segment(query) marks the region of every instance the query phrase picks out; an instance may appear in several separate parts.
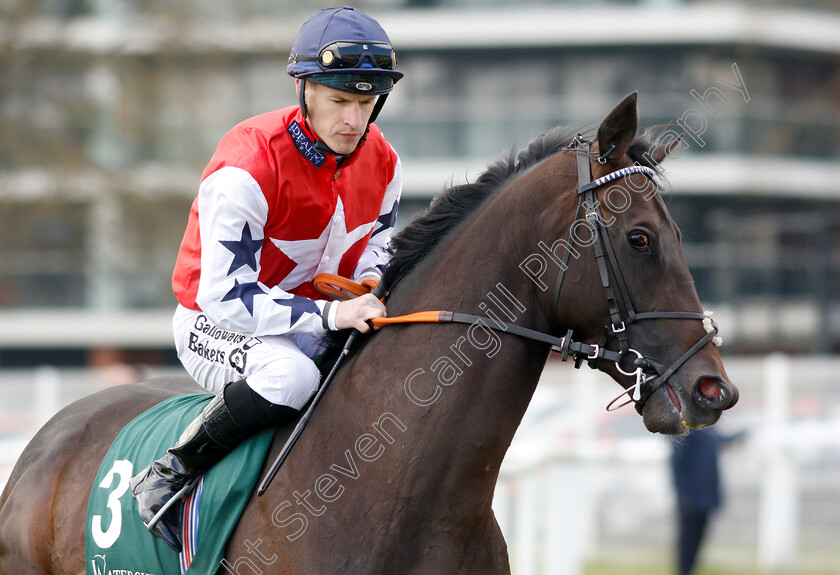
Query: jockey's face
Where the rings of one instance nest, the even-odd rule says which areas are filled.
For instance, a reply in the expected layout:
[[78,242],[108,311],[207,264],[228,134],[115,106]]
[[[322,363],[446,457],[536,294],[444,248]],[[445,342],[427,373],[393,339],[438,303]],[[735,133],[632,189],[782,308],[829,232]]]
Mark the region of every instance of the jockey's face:
[[377,97],[372,95],[362,95],[344,92],[309,81],[306,85],[305,95],[308,121],[318,137],[337,154],[347,155],[353,152],[366,130]]

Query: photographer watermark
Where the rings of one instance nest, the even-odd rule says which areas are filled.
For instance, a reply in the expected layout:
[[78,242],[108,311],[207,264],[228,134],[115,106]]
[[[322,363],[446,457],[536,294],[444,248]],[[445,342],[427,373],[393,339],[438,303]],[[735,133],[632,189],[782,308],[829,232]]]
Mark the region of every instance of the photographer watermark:
[[[702,148],[708,144],[703,138],[709,126],[709,118],[717,119],[721,117],[723,109],[734,106],[733,98],[739,93],[745,104],[750,101],[749,92],[736,62],[731,67],[733,79],[718,78],[717,82],[723,87],[711,86],[701,93],[692,88],[688,94],[701,106],[688,108],[674,122],[682,131],[670,128],[660,132],[642,156],[649,164],[656,165],[654,151],[671,145],[668,156],[675,159],[693,143]],[[572,222],[568,239],[557,239],[550,246],[543,241],[538,242],[538,251],[533,252],[520,263],[520,269],[544,292],[549,287],[543,277],[550,267],[549,262],[565,272],[571,258],[578,259],[580,255],[579,249],[591,246],[596,238],[595,221],[584,216]],[[647,201],[656,196],[659,187],[646,178],[625,178],[620,182],[607,187],[602,196],[603,203],[612,213],[621,214],[630,208],[634,197],[641,197]],[[607,228],[615,222],[615,216],[602,217],[597,205],[583,204],[584,213],[594,217]]]
[[[402,393],[409,402],[403,410],[389,409],[370,422],[358,436],[350,441],[340,456],[304,490],[296,489],[275,507],[271,515],[271,524],[282,531],[280,536],[292,542],[303,536],[314,519],[323,516],[337,502],[370,471],[366,466],[379,460],[408,430],[408,410],[440,408],[440,402],[470,367],[483,357],[489,360],[499,356],[503,344],[498,330],[507,322],[516,322],[528,310],[512,292],[499,281],[477,306],[495,325],[479,317],[443,352],[426,366],[414,369],[402,380]],[[734,90],[749,102],[749,95],[737,65],[733,64],[734,81],[720,80],[722,87],[712,86],[702,93],[692,90],[691,97],[700,104],[700,108],[689,108],[674,122],[684,133],[684,138],[675,129],[662,132],[654,143],[657,148],[675,141],[683,149],[692,145],[704,146],[710,118],[720,118],[723,106],[733,106]],[[520,270],[544,292],[549,288],[544,276],[552,265],[564,268],[571,258],[579,258],[582,249],[594,243],[594,221],[581,218],[573,223],[568,238],[547,242],[539,241],[533,251],[519,265]],[[600,199],[613,215],[623,213],[640,197],[648,200],[655,197],[658,188],[646,177],[627,178],[606,188]],[[274,565],[279,558],[262,550],[263,539],[245,540],[246,555],[231,562],[222,560],[225,571],[233,574],[263,573],[262,567]],[[600,223],[606,226],[615,224],[615,216],[601,216]],[[597,206],[584,205],[585,212],[598,213]],[[653,145],[644,155],[652,161]],[[266,537],[271,540],[278,538],[277,533]]]

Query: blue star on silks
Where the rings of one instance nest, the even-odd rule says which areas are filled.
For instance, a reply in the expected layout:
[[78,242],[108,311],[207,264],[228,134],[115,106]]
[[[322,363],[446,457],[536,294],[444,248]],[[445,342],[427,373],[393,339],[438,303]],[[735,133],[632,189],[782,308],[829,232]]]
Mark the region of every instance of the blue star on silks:
[[248,222],[245,222],[240,239],[231,241],[220,240],[221,244],[232,253],[234,257],[227,275],[231,275],[236,270],[246,265],[256,272],[257,270],[256,252],[260,250],[264,240],[253,240],[250,228]]
[[370,236],[372,237],[388,229],[393,228],[396,222],[399,204],[399,200],[395,201],[391,211],[388,213],[380,215],[377,221],[381,226]]
[[274,299],[273,301],[279,305],[289,307],[291,311],[291,315],[290,326],[294,326],[296,323],[304,313],[311,313],[321,316],[321,311],[313,301],[307,298],[299,296],[293,296],[292,298],[282,299]]
[[222,302],[229,301],[236,299],[240,299],[245,307],[253,318],[253,305],[254,297],[259,294],[266,294],[257,282],[250,282],[240,283],[236,278],[234,286],[221,300]]

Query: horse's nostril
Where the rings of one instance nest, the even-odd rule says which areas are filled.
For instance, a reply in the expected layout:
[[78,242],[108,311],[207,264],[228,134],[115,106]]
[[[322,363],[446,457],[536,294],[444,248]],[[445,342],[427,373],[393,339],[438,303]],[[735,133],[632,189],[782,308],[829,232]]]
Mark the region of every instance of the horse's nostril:
[[721,385],[717,379],[709,377],[703,377],[698,382],[698,389],[705,398],[712,399],[718,399],[722,392]]
[[693,390],[693,397],[696,404],[702,408],[708,409],[723,410],[731,408],[738,400],[738,391],[736,387],[727,381],[717,376],[703,376],[698,379]]

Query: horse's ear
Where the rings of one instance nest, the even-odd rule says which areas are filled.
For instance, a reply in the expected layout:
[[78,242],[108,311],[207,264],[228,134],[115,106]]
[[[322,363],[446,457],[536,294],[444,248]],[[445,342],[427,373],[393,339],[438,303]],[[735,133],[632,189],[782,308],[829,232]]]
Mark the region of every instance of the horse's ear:
[[600,156],[607,160],[614,161],[621,159],[635,138],[638,125],[637,100],[637,92],[632,92],[617,104],[600,126],[597,134]]
[[656,146],[651,148],[649,156],[654,165],[658,165],[667,157],[675,153],[682,145],[682,139],[684,134],[680,134],[679,137],[666,144]]

